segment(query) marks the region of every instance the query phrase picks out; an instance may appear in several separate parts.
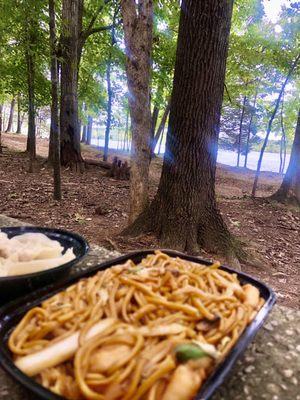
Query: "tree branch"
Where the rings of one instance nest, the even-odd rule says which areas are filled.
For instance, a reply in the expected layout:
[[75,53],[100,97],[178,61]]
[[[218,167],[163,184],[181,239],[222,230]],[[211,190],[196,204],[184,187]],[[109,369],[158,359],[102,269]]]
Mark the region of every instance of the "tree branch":
[[232,100],[227,87],[226,83],[224,83],[224,87],[227,95],[230,103],[232,104]]
[[[107,4],[112,0],[104,0],[104,3],[100,5],[94,14],[89,23],[86,29],[82,31],[80,36],[82,37],[83,41],[84,41],[93,33],[103,31],[101,30],[106,30],[108,29],[103,29],[99,30],[99,29],[94,32],[93,32],[93,27],[95,23],[97,18],[101,12],[104,8],[106,4]],[[94,28],[94,29],[98,29],[96,28]]]
[[113,23],[112,25],[96,27],[91,29],[90,30],[88,34],[88,35],[85,36],[85,40],[86,39],[91,35],[95,33],[96,33],[109,30],[113,28],[114,27]]

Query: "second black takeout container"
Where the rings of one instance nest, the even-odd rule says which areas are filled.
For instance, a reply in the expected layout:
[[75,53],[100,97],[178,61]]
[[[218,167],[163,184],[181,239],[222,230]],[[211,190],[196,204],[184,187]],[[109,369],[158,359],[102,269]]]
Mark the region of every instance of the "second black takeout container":
[[0,232],[3,232],[7,234],[9,238],[26,233],[40,233],[44,234],[51,239],[58,241],[64,249],[65,252],[68,248],[72,248],[75,255],[74,259],[57,267],[43,271],[27,274],[4,277],[0,277],[0,306],[11,300],[42,287],[66,277],[72,267],[82,259],[82,257],[86,255],[89,249],[88,243],[80,235],[70,232],[58,229],[44,228],[29,226],[22,226],[20,227],[1,227]]
[[[54,400],[62,400],[63,398],[49,391],[24,374],[18,369],[14,365],[11,354],[8,348],[7,343],[10,332],[16,325],[28,310],[65,288],[83,278],[90,277],[98,271],[106,269],[118,264],[123,263],[130,259],[137,263],[149,254],[153,254],[153,250],[144,250],[125,255],[98,265],[76,277],[71,279],[66,283],[60,284],[39,290],[35,293],[8,305],[0,310],[0,365],[14,378],[21,384],[33,392],[39,399]],[[276,300],[275,294],[268,286],[244,273],[235,271],[229,267],[223,266],[221,268],[226,271],[237,274],[240,281],[243,284],[249,283],[258,288],[261,296],[265,299],[265,303],[249,326],[245,330],[234,347],[223,361],[208,378],[194,399],[197,400],[205,400],[209,399],[215,390],[222,384],[232,368],[237,359],[241,356],[262,325],[268,314],[271,310]],[[206,265],[210,265],[211,263],[196,257],[190,256],[171,250],[161,250],[170,256],[182,258],[197,263]]]

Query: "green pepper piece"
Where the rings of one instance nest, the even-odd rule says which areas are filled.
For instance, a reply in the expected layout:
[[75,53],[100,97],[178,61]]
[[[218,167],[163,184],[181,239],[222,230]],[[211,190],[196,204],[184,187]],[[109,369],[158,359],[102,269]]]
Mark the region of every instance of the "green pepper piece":
[[204,357],[208,355],[201,347],[196,344],[190,344],[186,343],[188,344],[181,344],[175,347],[175,355],[179,363],[180,362],[186,362],[192,359],[198,359]]

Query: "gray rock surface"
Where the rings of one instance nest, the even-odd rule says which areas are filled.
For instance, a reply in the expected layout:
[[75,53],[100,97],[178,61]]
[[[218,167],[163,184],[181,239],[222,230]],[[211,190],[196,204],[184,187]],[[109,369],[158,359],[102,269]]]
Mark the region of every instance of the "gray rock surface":
[[[276,305],[264,326],[257,335],[254,341],[248,348],[242,357],[236,364],[230,375],[213,396],[211,400],[300,400],[300,311]],[[37,400],[37,397],[29,392],[14,381],[0,368],[0,400]],[[74,269],[73,273],[88,269],[102,261],[118,256],[119,254],[98,246],[92,246],[90,254]],[[0,215],[0,226],[22,225],[20,222]]]

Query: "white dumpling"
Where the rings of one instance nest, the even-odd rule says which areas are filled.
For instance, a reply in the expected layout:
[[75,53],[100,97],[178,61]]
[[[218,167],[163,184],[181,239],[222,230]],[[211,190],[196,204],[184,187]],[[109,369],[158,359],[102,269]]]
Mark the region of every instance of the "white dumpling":
[[58,241],[52,239],[41,233],[25,233],[14,237],[10,239],[8,237],[4,232],[0,232],[0,276],[15,275],[25,274],[45,270],[59,266],[75,258],[72,247],[63,254],[64,249]]

